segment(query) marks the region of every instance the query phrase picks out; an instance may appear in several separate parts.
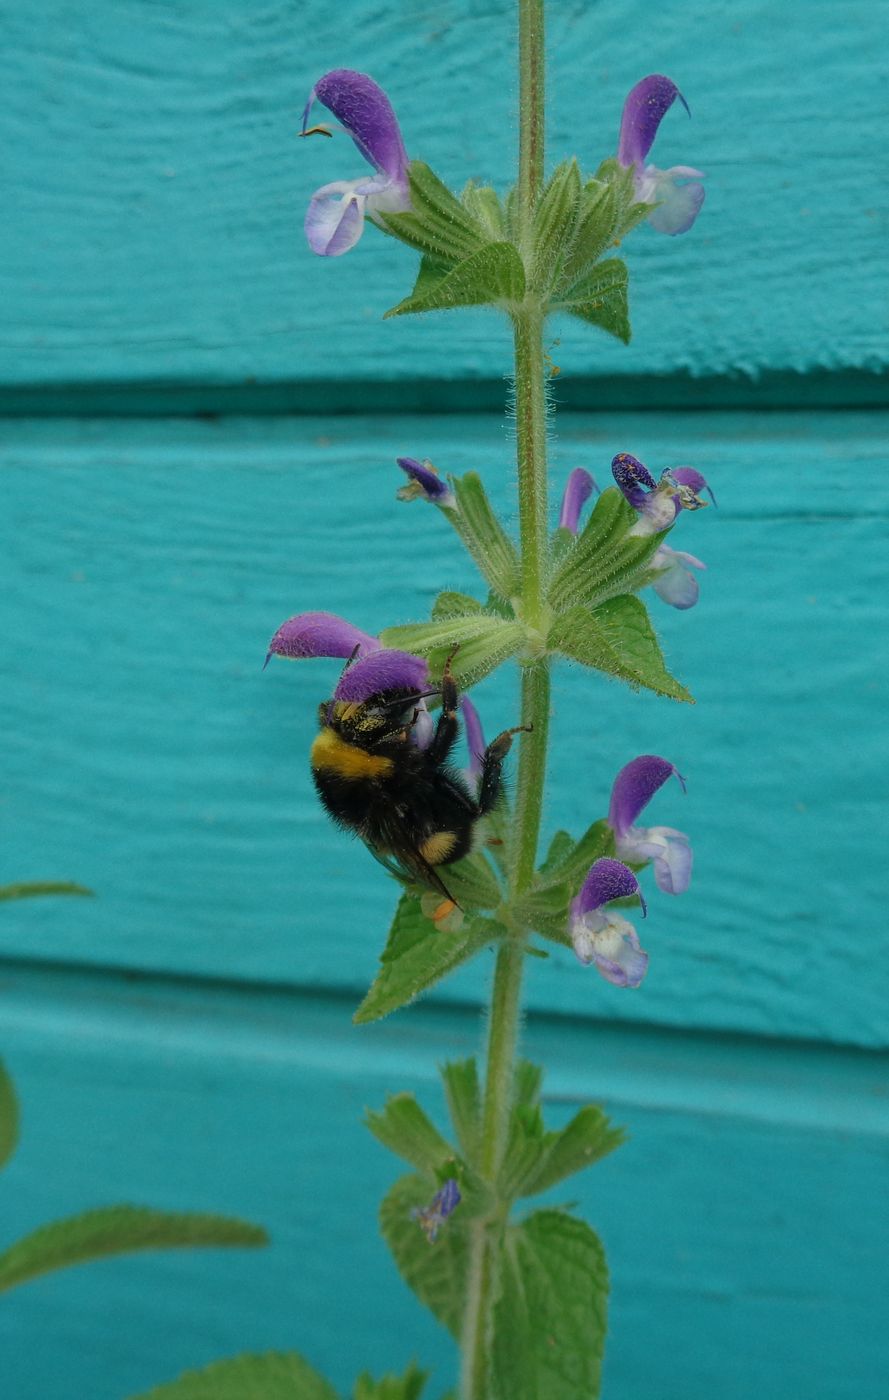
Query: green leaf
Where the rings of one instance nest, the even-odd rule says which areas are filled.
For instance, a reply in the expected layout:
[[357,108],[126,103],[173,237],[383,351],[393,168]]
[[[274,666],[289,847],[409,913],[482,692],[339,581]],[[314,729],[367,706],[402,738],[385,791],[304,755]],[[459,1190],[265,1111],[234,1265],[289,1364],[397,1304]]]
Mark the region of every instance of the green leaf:
[[422,656],[440,648],[452,648],[471,640],[483,637],[493,637],[510,626],[500,618],[481,611],[447,617],[436,620],[386,628],[379,636],[385,646],[403,650]]
[[18,1142],[19,1132],[19,1113],[17,1099],[12,1081],[0,1061],[0,1168],[13,1156]]
[[599,1394],[600,1372],[606,1327],[608,1279],[602,1245],[588,1225],[562,1211],[548,1210],[533,1213],[522,1224],[508,1229],[501,1258],[500,1293],[495,1309],[491,1367],[490,1400],[514,1400],[518,1397],[544,1397],[548,1400],[593,1400]]
[[422,914],[419,899],[406,893],[399,902],[381,960],[380,971],[354,1017],[355,1023],[362,1024],[380,1019],[410,1001],[503,934],[502,927],[491,920],[478,917],[466,921],[457,933],[438,932],[433,923]]
[[267,1353],[263,1354],[246,1354],[217,1362],[203,1369],[186,1372],[179,1379],[144,1392],[131,1400],[339,1400],[336,1390],[297,1353]]
[[616,487],[609,487],[602,493],[586,525],[573,546],[564,551],[548,591],[548,602],[555,611],[560,612],[579,603],[595,604],[619,593],[634,591],[650,581],[647,566],[663,540],[666,532],[636,536],[630,532],[637,519],[635,512]]
[[496,192],[491,186],[480,186],[470,179],[462,193],[461,201],[467,210],[493,241],[500,241],[507,237],[507,232],[504,211]]
[[643,686],[669,698],[694,704],[693,696],[666,669],[659,645],[644,605],[635,596],[623,595],[602,603],[592,610],[582,607],[574,608],[556,618],[550,634],[550,646],[570,658],[625,680],[634,688]]
[[433,1175],[455,1157],[454,1149],[436,1129],[412,1094],[404,1092],[389,1097],[383,1111],[379,1113],[368,1110],[366,1117],[367,1125],[376,1138],[391,1151],[423,1172]]
[[[386,317],[454,309],[462,306],[489,305],[509,307],[523,300],[525,293],[524,267],[517,250],[512,243],[498,242],[486,244],[457,264],[436,282],[432,282],[430,271],[420,291],[415,288],[411,295],[385,313]],[[411,218],[410,215],[389,215],[386,220]]]
[[438,594],[432,607],[431,614],[433,620],[441,620],[473,614],[483,613],[485,609],[481,603],[470,595],[454,591],[446,590]]
[[573,851],[575,844],[574,840],[566,830],[557,830],[552,839],[545,858],[540,868],[540,873],[545,874],[554,869]]
[[650,214],[653,207],[650,203],[637,203],[635,199],[635,185],[632,167],[622,166],[616,158],[612,157],[602,162],[593,181],[589,182],[587,188],[603,183],[610,188],[613,193],[615,202],[615,215],[613,229],[613,241],[618,244],[630,231]]
[[262,1228],[231,1218],[209,1214],[164,1212],[142,1207],[121,1205],[96,1209],[43,1226],[15,1243],[0,1256],[0,1293],[46,1273],[96,1259],[151,1249],[206,1246],[257,1246],[267,1243],[268,1236]]
[[461,690],[478,681],[517,652],[525,640],[525,628],[518,622],[510,623],[496,616],[485,613],[385,629],[381,636],[386,646],[402,649],[427,657],[432,681],[440,680],[449,657],[452,661],[451,671]]
[[412,207],[409,213],[377,213],[376,218],[385,230],[407,244],[448,264],[461,262],[489,240],[486,229],[423,162],[413,161],[408,168]]
[[569,287],[579,280],[615,241],[617,222],[617,198],[613,186],[607,181],[591,181],[583,188],[576,236],[563,266],[558,290]]
[[354,1391],[354,1400],[419,1400],[429,1374],[421,1370],[412,1362],[403,1376],[388,1374],[375,1381],[366,1371],[357,1378]]
[[568,906],[577,891],[565,882],[558,883],[550,881],[546,885],[527,893],[516,902],[514,908],[515,917],[524,925],[565,946],[570,946],[571,942],[568,932]]
[[561,1132],[547,1132],[535,1169],[524,1178],[518,1194],[528,1196],[542,1192],[600,1160],[618,1147],[625,1139],[624,1130],[613,1126],[601,1109],[592,1104],[581,1109]]
[[533,1107],[537,1105],[539,1101],[544,1072],[542,1067],[528,1060],[522,1059],[516,1062],[514,1078],[514,1102],[516,1106]]
[[596,264],[571,287],[559,293],[558,299],[552,302],[552,310],[561,309],[603,329],[626,344],[631,338],[627,292],[628,272],[626,265],[621,259],[615,258]]
[[570,249],[581,209],[582,184],[576,159],[572,158],[563,162],[557,167],[542,194],[535,214],[533,230],[534,247],[532,283],[538,293],[545,295],[558,281],[564,261]]
[[523,1183],[539,1170],[542,1154],[546,1151],[547,1138],[542,1115],[539,1105],[515,1104],[511,1110],[507,1143],[498,1181],[498,1190],[502,1199],[512,1201],[520,1194]]
[[490,504],[482,480],[476,472],[469,472],[452,480],[459,510],[452,514],[452,522],[483,576],[500,599],[508,600],[520,591],[520,562],[515,546],[504,530]]
[[0,901],[13,900],[49,895],[92,896],[93,891],[74,882],[43,881],[41,882],[23,882],[0,886]]
[[[465,1306],[469,1251],[470,1222],[462,1215],[463,1202],[448,1220],[435,1242],[431,1245],[411,1215],[412,1211],[427,1206],[435,1189],[425,1177],[408,1174],[397,1181],[382,1202],[380,1213],[381,1230],[402,1276],[418,1297],[455,1337],[459,1337]],[[527,1392],[520,1390],[515,1393],[513,1400]]]
[[470,1166],[478,1167],[481,1148],[482,1100],[476,1058],[469,1059],[445,1063],[441,1070],[449,1112],[461,1151]]
[[[570,846],[561,841],[557,852],[551,851],[539,873],[538,891],[552,884],[567,884],[574,894],[591,866],[598,858],[615,855],[614,834],[606,820],[602,819],[590,825],[587,831],[576,843],[569,837]],[[556,833],[562,837],[568,833]]]

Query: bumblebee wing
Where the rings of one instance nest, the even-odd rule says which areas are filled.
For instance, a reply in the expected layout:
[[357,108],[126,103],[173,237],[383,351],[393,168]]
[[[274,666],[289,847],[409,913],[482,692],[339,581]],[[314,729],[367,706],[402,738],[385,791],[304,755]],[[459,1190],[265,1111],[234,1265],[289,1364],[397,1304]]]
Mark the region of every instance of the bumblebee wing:
[[398,850],[390,854],[383,854],[369,843],[365,842],[374,858],[394,877],[404,883],[418,882],[436,890],[458,907],[460,907],[434,868],[429,864],[415,847],[408,845],[399,845]]
[[407,868],[421,882],[443,894],[446,899],[454,904],[457,908],[461,907],[442,880],[434,867],[430,865],[414,846],[399,852],[399,857]]

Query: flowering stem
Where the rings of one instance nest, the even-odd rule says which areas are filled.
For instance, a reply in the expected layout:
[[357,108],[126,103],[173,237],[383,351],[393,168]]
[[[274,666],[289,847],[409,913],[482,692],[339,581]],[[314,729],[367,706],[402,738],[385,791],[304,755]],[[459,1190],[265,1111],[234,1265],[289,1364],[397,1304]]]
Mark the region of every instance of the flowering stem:
[[[548,547],[546,436],[547,419],[542,308],[532,293],[512,314],[515,356],[515,404],[522,576],[521,607],[527,628],[541,634],[541,655],[523,667],[521,718],[527,729],[521,736],[516,797],[510,845],[510,895],[513,900],[531,886],[535,870],[545,776],[550,693],[548,660],[542,653]],[[481,1173],[496,1188],[505,1152],[512,1104],[526,930],[512,926],[498,949],[488,1028],[487,1069],[483,1113]],[[520,129],[518,215],[522,252],[530,265],[533,219],[543,180],[544,134],[544,0],[519,0]],[[487,1400],[492,1311],[497,1289],[499,1241],[506,1224],[507,1209],[499,1204],[488,1219],[473,1222],[464,1321],[461,1337],[461,1400]]]

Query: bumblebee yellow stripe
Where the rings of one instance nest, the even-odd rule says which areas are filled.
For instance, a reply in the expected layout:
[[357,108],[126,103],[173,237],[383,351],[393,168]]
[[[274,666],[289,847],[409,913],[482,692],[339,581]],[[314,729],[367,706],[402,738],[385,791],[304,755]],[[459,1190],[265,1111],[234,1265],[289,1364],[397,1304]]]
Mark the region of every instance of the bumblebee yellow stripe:
[[369,778],[385,776],[392,771],[393,764],[390,758],[383,756],[375,756],[361,748],[346,742],[330,728],[323,728],[314,740],[311,751],[311,764],[313,768],[329,770],[345,778]]

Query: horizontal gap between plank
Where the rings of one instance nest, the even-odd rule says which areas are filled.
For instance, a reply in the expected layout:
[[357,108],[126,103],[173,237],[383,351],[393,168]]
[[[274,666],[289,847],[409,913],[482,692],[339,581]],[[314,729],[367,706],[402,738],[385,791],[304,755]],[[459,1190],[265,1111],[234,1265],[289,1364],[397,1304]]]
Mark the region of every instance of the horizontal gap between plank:
[[[511,389],[507,378],[478,380],[327,381],[256,384],[124,383],[50,384],[0,388],[0,417],[198,417],[446,413],[502,413]],[[690,375],[589,378],[558,377],[549,382],[555,408],[565,411],[753,410],[762,411],[881,408],[889,405],[889,373],[820,370],[809,373],[767,372],[755,377],[745,375],[694,377]]]
[[[123,1053],[162,1053],[219,1060],[228,1055],[354,1079],[357,1057],[367,1078],[383,1079],[390,1090],[398,1089],[407,1062],[412,1075],[432,1084],[443,1061],[476,1053],[481,1039],[480,1007],[462,1002],[450,1004],[434,998],[372,1026],[355,1028],[350,1019],[361,992],[135,971],[4,958],[0,963],[0,1004],[8,1037],[29,1032],[46,1045],[54,1037],[110,1053],[115,1042]],[[734,1118],[811,1131],[889,1138],[889,1056],[879,1050],[741,1033],[600,1020],[562,1013],[534,1011],[526,1019],[522,1050],[547,1068],[546,1100],[574,1108],[592,1099],[654,1111]]]

